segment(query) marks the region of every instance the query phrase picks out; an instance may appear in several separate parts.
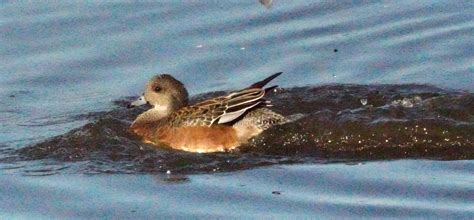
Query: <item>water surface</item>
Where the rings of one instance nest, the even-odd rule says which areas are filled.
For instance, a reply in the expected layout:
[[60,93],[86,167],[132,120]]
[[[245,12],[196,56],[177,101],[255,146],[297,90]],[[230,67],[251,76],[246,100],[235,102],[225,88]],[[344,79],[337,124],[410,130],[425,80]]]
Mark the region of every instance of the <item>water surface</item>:
[[[474,209],[472,163],[473,141],[474,35],[474,4],[470,1],[272,1],[271,5],[256,0],[240,1],[188,1],[133,2],[24,2],[0,1],[0,178],[5,190],[1,191],[0,217],[55,218],[191,216],[212,217],[234,216],[255,217],[319,216],[329,218],[375,217],[472,218]],[[286,115],[299,114],[304,118],[270,130],[237,153],[200,155],[153,148],[130,139],[124,130],[139,110],[127,111],[123,108],[127,100],[142,93],[143,83],[156,73],[171,73],[186,84],[195,99],[210,96],[197,94],[242,88],[280,70],[285,73],[274,82],[285,89],[272,95],[276,109]]]

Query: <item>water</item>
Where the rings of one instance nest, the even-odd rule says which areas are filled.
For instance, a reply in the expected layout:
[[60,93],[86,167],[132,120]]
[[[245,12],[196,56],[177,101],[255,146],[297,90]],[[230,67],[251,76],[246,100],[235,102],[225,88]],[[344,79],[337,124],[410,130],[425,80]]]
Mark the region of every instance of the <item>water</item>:
[[[473,139],[474,37],[474,4],[469,1],[338,1],[334,3],[315,1],[274,1],[268,9],[257,1],[203,1],[128,3],[0,2],[0,175],[2,186],[0,208],[0,217],[55,218],[186,216],[217,217],[229,215],[290,217],[289,215],[330,217],[409,217],[470,218],[474,217]],[[279,70],[285,73],[274,82],[285,88],[272,95],[276,110],[286,115],[297,114],[303,118],[287,125],[270,130],[234,154],[199,155],[154,148],[131,139],[126,131],[128,124],[140,110],[128,111],[124,107],[130,97],[141,94],[144,83],[156,73],[171,73],[186,84],[191,94],[242,88]],[[52,202],[43,204],[37,200],[45,198]],[[194,97],[200,99],[212,94]]]
[[[208,174],[188,177],[168,177],[164,175],[98,175],[94,176],[72,175],[58,175],[35,178],[28,178],[12,175],[0,177],[4,189],[9,189],[3,195],[10,199],[0,201],[3,211],[0,217],[31,217],[108,218],[147,218],[151,216],[165,218],[174,217],[199,217],[203,218],[244,217],[287,218],[292,216],[309,218],[317,216],[324,218],[338,217],[347,218],[415,217],[420,218],[471,218],[474,214],[471,200],[473,180],[467,178],[471,173],[474,164],[470,161],[456,161],[446,162],[417,160],[413,161],[381,162],[349,166],[344,164],[280,166],[222,174]],[[55,202],[43,202],[45,198]]]

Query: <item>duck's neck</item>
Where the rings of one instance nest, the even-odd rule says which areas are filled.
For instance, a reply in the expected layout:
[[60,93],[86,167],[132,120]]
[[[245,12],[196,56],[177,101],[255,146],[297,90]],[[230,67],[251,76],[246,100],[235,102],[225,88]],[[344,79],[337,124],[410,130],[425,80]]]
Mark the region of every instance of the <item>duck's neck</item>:
[[157,128],[159,128],[164,119],[170,115],[172,111],[163,111],[163,109],[155,108],[153,108],[139,115],[136,119],[132,124],[130,128],[131,131],[137,135],[142,137],[143,138],[148,140],[149,139],[155,134]]
[[171,114],[172,111],[168,109],[157,107],[153,107],[155,108],[150,109],[143,113],[139,115],[133,123],[132,126],[134,125],[155,124],[161,120],[167,117]]

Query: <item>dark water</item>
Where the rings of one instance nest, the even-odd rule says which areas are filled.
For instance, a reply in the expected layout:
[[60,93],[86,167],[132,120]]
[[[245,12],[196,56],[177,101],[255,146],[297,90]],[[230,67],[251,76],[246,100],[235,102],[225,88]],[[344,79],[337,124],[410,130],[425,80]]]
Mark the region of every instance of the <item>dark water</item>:
[[[32,3],[0,2],[0,181],[2,185],[0,205],[0,218],[56,218],[190,216],[211,217],[289,217],[364,218],[369,217],[474,218],[473,160],[474,156],[474,92],[473,4],[469,1],[338,1],[334,3],[314,1],[273,1],[269,9],[256,1],[166,1],[157,3]],[[126,130],[130,122],[144,109],[128,110],[124,106],[134,96],[139,95],[146,80],[156,73],[169,72],[184,82],[197,100],[223,93],[214,91],[242,88],[279,70],[285,73],[274,81],[283,88],[270,95],[275,110],[294,119],[291,123],[271,128],[234,153],[194,154],[153,147],[134,140]]]
[[[270,129],[240,148],[238,152],[228,153],[198,154],[153,147],[136,140],[128,131],[129,124],[145,109],[130,110],[125,107],[129,100],[115,101],[117,107],[113,111],[92,113],[82,116],[91,122],[79,128],[41,142],[15,150],[6,160],[10,162],[50,159],[59,162],[71,162],[65,171],[59,167],[41,170],[34,173],[40,175],[43,170],[45,175],[64,172],[95,173],[163,173],[169,170],[175,173],[195,173],[236,170],[271,164],[281,164],[303,162],[327,163],[332,162],[350,162],[368,160],[411,158],[451,159],[474,159],[474,97],[473,93],[447,91],[435,87],[415,85],[375,85],[369,86],[347,85],[330,85],[317,87],[303,87],[278,90],[269,96],[276,110],[294,121]],[[201,100],[224,92],[215,92],[198,96],[193,99]]]

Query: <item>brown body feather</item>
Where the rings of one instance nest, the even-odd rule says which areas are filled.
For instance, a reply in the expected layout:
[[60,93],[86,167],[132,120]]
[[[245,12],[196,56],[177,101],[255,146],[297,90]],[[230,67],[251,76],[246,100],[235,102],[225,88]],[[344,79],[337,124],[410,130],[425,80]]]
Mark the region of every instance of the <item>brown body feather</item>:
[[136,134],[142,137],[144,142],[155,144],[163,144],[172,148],[185,151],[202,153],[209,152],[216,152],[230,150],[240,145],[241,144],[236,129],[231,126],[219,125],[210,127],[206,126],[180,127],[171,127],[167,126],[158,128],[152,125],[137,125],[131,127],[132,131]]

